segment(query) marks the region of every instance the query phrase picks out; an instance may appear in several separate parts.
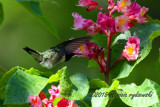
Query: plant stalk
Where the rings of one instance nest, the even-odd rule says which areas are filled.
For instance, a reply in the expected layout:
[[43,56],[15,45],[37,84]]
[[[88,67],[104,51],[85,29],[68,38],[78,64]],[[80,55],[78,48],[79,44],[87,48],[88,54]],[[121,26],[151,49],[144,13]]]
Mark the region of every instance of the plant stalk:
[[107,38],[107,58],[106,69],[105,80],[105,81],[108,85],[109,80],[109,76],[110,62],[110,57],[111,47],[110,49],[111,41],[111,35],[108,35]]

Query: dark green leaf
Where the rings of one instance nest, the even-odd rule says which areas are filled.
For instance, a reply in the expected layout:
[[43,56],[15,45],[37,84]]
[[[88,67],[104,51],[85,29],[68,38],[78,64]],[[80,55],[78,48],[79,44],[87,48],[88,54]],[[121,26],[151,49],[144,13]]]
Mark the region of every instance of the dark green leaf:
[[4,15],[2,3],[0,3],[0,25],[1,25],[4,19]]
[[[111,72],[110,74],[112,78],[114,78],[118,79],[127,77],[132,71],[136,65],[140,63],[149,53],[152,47],[152,43],[153,39],[159,36],[160,34],[160,25],[156,24],[144,24],[134,27],[130,30],[132,35],[135,36],[139,37],[141,42],[140,45],[140,52],[141,50],[139,57],[136,61],[130,61],[130,62],[126,60],[121,61],[109,72]],[[122,49],[123,51],[125,44],[126,46],[126,40],[119,40],[117,44],[113,46],[112,52],[111,55],[111,63],[112,65],[114,61],[121,56],[122,52]],[[127,33],[126,37],[130,36]]]
[[120,97],[121,100],[126,104],[130,106],[139,107],[148,107],[153,105],[154,104],[158,103],[160,99],[160,86],[156,83],[148,79],[147,79],[139,86],[138,86],[135,84],[134,83],[120,86],[118,90],[117,91],[118,94],[127,94],[127,97]]
[[39,0],[39,3],[38,0],[16,0],[20,3],[30,12],[40,20],[42,24],[44,24],[53,35],[59,39],[56,28],[54,26],[46,17],[42,15],[42,12],[40,6],[40,2],[43,1],[43,2],[46,0]]
[[72,100],[80,100],[84,98],[88,93],[89,89],[89,83],[85,75],[79,74],[80,73],[75,74],[69,78],[68,73],[67,75],[67,70],[66,68],[63,72],[63,75],[60,81],[61,90],[60,95],[61,96],[67,99]]
[[29,95],[38,95],[46,85],[48,83],[48,79],[46,78],[35,75],[32,75],[25,72],[21,70],[19,70],[15,73],[14,73],[8,82],[6,89],[5,100],[4,104],[24,104],[29,102],[28,97],[29,99]]
[[159,57],[156,63],[156,70],[158,73],[159,75],[160,73],[160,47],[159,49]]

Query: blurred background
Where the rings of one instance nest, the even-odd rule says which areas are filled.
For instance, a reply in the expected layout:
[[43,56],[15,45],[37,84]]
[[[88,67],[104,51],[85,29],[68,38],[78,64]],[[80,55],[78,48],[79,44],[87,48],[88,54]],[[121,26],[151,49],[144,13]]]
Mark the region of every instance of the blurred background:
[[[99,73],[99,68],[87,68],[88,62],[86,58],[81,58],[73,57],[69,62],[63,63],[50,70],[42,67],[27,53],[23,49],[23,47],[27,46],[41,52],[50,47],[52,47],[72,37],[79,37],[86,36],[87,31],[75,31],[71,29],[73,26],[73,21],[72,12],[77,12],[85,18],[92,19],[96,22],[98,10],[95,10],[90,12],[86,12],[84,8],[76,6],[78,4],[78,0],[62,0],[56,1],[61,5],[59,7],[55,5],[46,3],[42,3],[41,6],[44,15],[54,24],[57,29],[60,40],[56,39],[39,20],[29,12],[20,4],[15,0],[0,0],[2,2],[4,10],[4,20],[0,28],[0,66],[7,70],[11,69],[12,67],[19,66],[29,69],[31,66],[38,70],[43,71],[55,72],[62,67],[66,65],[69,69],[69,73],[72,74],[76,72],[80,72],[86,75],[90,78],[100,78],[104,81],[104,76]],[[139,85],[143,82],[146,77],[160,84],[160,75],[156,72],[155,68],[155,64],[159,55],[160,41],[160,37],[159,37],[153,41],[152,49],[150,53],[133,71],[128,78],[120,80],[120,83],[127,83],[129,84],[133,82]],[[160,0],[145,0],[136,0],[142,6],[149,7],[149,11],[146,13],[154,19],[160,19],[160,12],[159,14],[160,6]],[[117,99],[110,105],[114,107],[118,104],[121,103],[121,107],[126,107],[126,105],[121,102],[117,103],[118,99]],[[96,0],[103,6],[101,7],[107,8],[106,4],[103,2],[107,2],[104,0]]]

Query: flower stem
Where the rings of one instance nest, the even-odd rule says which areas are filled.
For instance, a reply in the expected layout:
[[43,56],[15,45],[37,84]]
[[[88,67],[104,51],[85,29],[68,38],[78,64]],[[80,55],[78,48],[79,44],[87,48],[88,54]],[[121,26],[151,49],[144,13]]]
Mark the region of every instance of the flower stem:
[[105,80],[108,85],[109,79],[109,74],[110,64],[109,66],[110,60],[110,54],[111,48],[110,50],[111,40],[111,36],[109,34],[107,37],[107,58],[106,69]]
[[97,58],[96,61],[99,65],[101,72],[101,73],[105,73],[105,72],[102,65]]
[[118,58],[110,68],[108,72],[121,60],[121,58]]

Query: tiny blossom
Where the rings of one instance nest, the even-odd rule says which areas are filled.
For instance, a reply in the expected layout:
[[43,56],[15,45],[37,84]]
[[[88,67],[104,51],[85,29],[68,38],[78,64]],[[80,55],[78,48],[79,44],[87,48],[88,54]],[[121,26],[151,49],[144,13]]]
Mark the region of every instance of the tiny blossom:
[[131,1],[129,0],[119,0],[121,1],[117,1],[117,8],[118,12],[122,12],[123,13],[127,12],[130,5],[131,5]]
[[58,85],[58,87],[52,85],[51,88],[53,88],[48,90],[51,95],[50,97],[50,101],[52,101],[57,97],[59,97],[60,89],[60,85]]
[[126,58],[128,61],[132,61],[137,59],[138,57],[138,53],[139,49],[140,39],[137,37],[132,36],[128,38],[128,42],[126,44],[125,48],[122,53],[122,57]]
[[[50,101],[49,101],[46,100],[46,103],[49,104],[51,103],[49,102],[51,101],[51,102],[57,97],[61,97],[59,96],[60,90],[60,85],[58,85],[58,87],[52,85],[51,88],[53,88],[48,90],[50,94],[51,94],[50,99]],[[77,104],[74,103],[74,101],[71,101],[64,98],[62,98],[55,107],[78,107]],[[50,106],[46,106],[48,107]],[[52,107],[51,105],[50,107]]]
[[74,13],[71,15],[75,18],[74,21],[74,30],[82,30],[80,29],[84,30],[88,30],[88,35],[94,35],[101,31],[100,27],[96,22],[95,24],[92,20],[88,20],[81,17],[83,16],[78,15],[80,14]]
[[44,107],[53,107],[53,104],[51,100],[50,102],[47,98],[41,101],[44,103]]
[[133,4],[132,2],[130,9],[129,7],[129,11],[124,15],[129,16],[129,20],[134,20],[138,22],[138,23],[142,23],[147,22],[146,15],[145,14],[148,10],[148,8],[142,7],[141,9],[141,6],[135,2]]
[[30,95],[29,98],[29,104],[33,107],[42,107],[42,103],[40,97],[37,95]]
[[106,59],[104,57],[104,48],[102,47],[100,47],[96,44],[90,41],[91,42],[86,43],[85,45],[81,45],[80,48],[77,49],[74,53],[79,57],[87,57],[88,60],[94,59],[93,60],[97,61],[98,65],[99,63],[101,73],[104,73],[106,69]]
[[98,3],[94,1],[90,0],[79,0],[79,6],[85,7],[93,5],[96,6],[98,5]]
[[128,13],[126,14],[133,15],[138,14],[141,8],[141,6],[135,2],[133,3],[132,3],[130,8],[129,9]]
[[142,7],[140,11],[137,15],[136,19],[138,23],[142,23],[147,22],[145,14],[148,10],[148,8]]
[[87,60],[96,59],[104,53],[104,49],[102,46],[101,48],[96,44],[92,42],[89,42],[84,45],[80,46],[81,47],[74,52],[75,53],[81,54],[76,56],[82,57],[86,57],[89,59]]
[[128,28],[128,17],[123,15],[122,16],[116,17],[115,20],[116,31],[119,32],[123,32],[127,30]]
[[99,13],[98,14],[98,18],[97,23],[101,26],[102,30],[109,30],[111,34],[112,33],[115,33],[116,32],[115,29],[115,19],[111,18],[106,14],[104,14],[101,12]]
[[78,30],[82,29],[82,25],[83,25],[85,19],[81,18],[83,17],[81,16],[77,13],[72,13],[72,15],[75,19],[74,20],[74,30]]
[[113,0],[108,0],[108,4],[109,4],[108,8],[109,10],[113,8],[115,4]]

